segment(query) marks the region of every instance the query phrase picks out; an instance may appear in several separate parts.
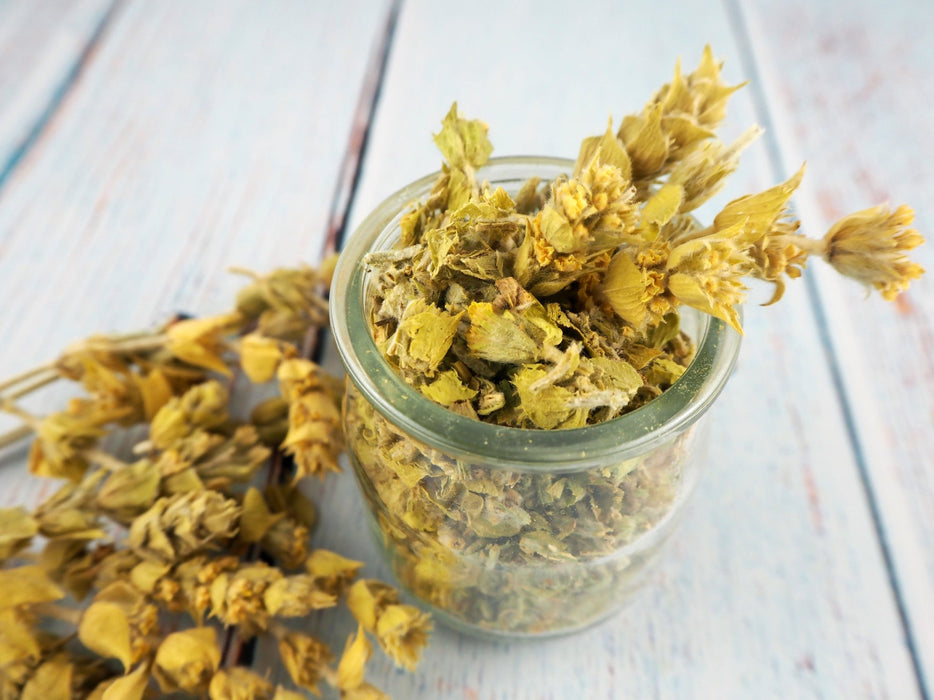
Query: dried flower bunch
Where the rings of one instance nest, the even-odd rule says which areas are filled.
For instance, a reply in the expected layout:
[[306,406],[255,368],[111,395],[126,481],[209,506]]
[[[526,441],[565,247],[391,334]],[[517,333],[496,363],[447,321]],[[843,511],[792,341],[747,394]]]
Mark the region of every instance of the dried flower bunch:
[[640,406],[675,381],[691,358],[689,340],[678,333],[678,308],[685,305],[715,316],[741,332],[737,308],[745,300],[745,277],[766,280],[776,286],[772,302],[780,300],[787,278],[798,278],[810,255],[822,257],[839,272],[878,289],[886,299],[892,299],[923,271],[904,254],[924,241],[911,225],[912,209],[879,206],[842,218],[820,240],[805,237],[788,210],[788,201],[802,179],[803,168],[783,184],[730,202],[705,227],[690,214],[718,192],[760,130],[753,126],[733,144],[723,144],[714,131],[725,117],[727,100],[738,87],[725,85],[709,47],[696,70],[684,77],[677,67],[672,82],[663,86],[639,114],[624,117],[619,130],[584,139],[572,175],[544,183],[531,179],[515,194],[478,181],[475,174],[493,152],[484,122],[462,118],[452,106],[435,141],[446,162],[428,200],[415,206],[402,220],[400,238],[392,250],[370,254],[367,261],[372,270],[370,321],[379,348],[407,382],[429,398],[463,414],[502,425],[530,428],[568,428],[607,420]]
[[[318,693],[321,680],[340,690],[341,698],[374,699],[387,697],[363,679],[372,636],[399,666],[414,669],[431,625],[426,615],[400,603],[395,589],[370,579],[352,584],[362,564],[323,549],[309,550],[309,536],[317,512],[294,482],[340,470],[336,460],[343,447],[338,411],[343,382],[299,356],[298,343],[328,319],[326,295],[334,260],[318,268],[283,269],[253,280],[240,294],[234,311],[209,318],[175,321],[153,333],[91,338],[68,348],[57,361],[0,384],[0,407],[25,423],[10,439],[35,432],[27,464],[33,475],[65,479],[65,483],[31,513],[23,508],[0,508],[0,698],[73,698],[138,699],[158,691],[214,698],[283,698],[304,697],[242,667],[223,667],[220,628],[235,629],[242,640],[264,634],[276,640],[284,668],[297,686]],[[287,624],[343,602],[361,622],[338,660],[325,643]],[[41,418],[24,411],[18,398],[60,377],[79,382],[86,393],[61,411]],[[248,422],[229,415],[237,367],[254,383],[278,379],[280,394],[256,405]],[[105,438],[121,427],[147,425],[147,439],[134,445],[130,462],[105,449]],[[291,484],[280,484],[271,465],[264,490],[257,487],[275,449],[294,457],[295,471]]]
[[[693,73],[676,73],[637,114],[624,117],[618,130],[584,139],[572,173],[547,182],[532,178],[513,192],[487,184],[477,173],[493,152],[484,122],[465,119],[452,106],[435,141],[446,162],[429,195],[402,215],[398,240],[389,248],[368,253],[366,314],[376,346],[405,382],[431,400],[463,416],[510,428],[539,429],[579,428],[617,418],[657,398],[680,378],[695,355],[694,341],[680,329],[684,306],[713,316],[741,332],[738,308],[745,298],[747,277],[774,284],[773,303],[782,297],[786,279],[799,277],[810,255],[892,299],[923,271],[904,254],[921,243],[909,207],[876,207],[842,218],[819,240],[802,235],[787,206],[804,169],[776,187],[731,201],[705,226],[691,213],[718,192],[760,130],[755,126],[730,145],[716,137],[729,98],[740,86],[725,85],[709,47]],[[455,620],[497,632],[531,634],[580,627],[615,607],[653,550],[623,553],[623,547],[662,524],[684,490],[684,474],[694,452],[695,431],[688,430],[643,455],[601,468],[508,469],[453,455],[415,440],[350,385],[345,410],[348,447],[393,558],[396,575],[407,587]]]

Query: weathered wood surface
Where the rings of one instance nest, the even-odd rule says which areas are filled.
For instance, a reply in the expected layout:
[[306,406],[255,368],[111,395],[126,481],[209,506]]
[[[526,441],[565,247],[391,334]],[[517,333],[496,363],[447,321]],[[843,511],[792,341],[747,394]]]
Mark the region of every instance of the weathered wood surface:
[[107,22],[114,0],[43,0],[39,2],[16,1],[0,3],[0,184],[10,174],[38,131],[57,107],[60,100],[77,77],[101,30]]
[[[813,286],[795,284],[777,307],[747,309],[743,355],[727,390],[714,409],[710,466],[667,561],[635,603],[623,614],[578,636],[538,642],[482,642],[439,628],[416,675],[398,671],[377,651],[368,676],[397,699],[917,697],[921,693],[910,645],[925,669],[932,668],[932,446],[931,283],[922,282],[893,309],[817,272]],[[262,268],[319,256],[332,200],[349,136],[369,57],[382,38],[383,3],[169,3],[123,2],[79,77],[0,189],[0,296],[9,302],[0,319],[0,376],[14,373],[92,330],[118,330],[150,325],[179,308],[205,314],[223,308],[237,282],[223,272],[231,263]],[[637,108],[669,75],[676,55],[690,68],[708,41],[726,59],[728,80],[757,79],[758,93],[747,88],[735,98],[726,131],[734,135],[753,121],[765,122],[771,133],[749,151],[733,182],[717,201],[771,185],[806,154],[810,171],[797,205],[807,227],[817,234],[838,214],[873,203],[879,193],[916,204],[922,229],[931,232],[931,138],[924,129],[932,49],[911,30],[924,25],[909,5],[877,9],[868,2],[850,3],[843,24],[832,7],[759,1],[744,4],[588,3],[437,3],[407,0],[399,19],[354,201],[352,224],[390,192],[439,165],[429,134],[455,98],[467,114],[487,119],[498,155],[525,153],[575,156],[580,137]],[[347,473],[313,487],[324,515],[314,542],[368,562],[365,576],[389,576],[367,534],[352,477]],[[0,505],[39,496],[22,478],[21,454],[0,454]],[[349,619],[323,614],[312,627],[341,649]],[[6,0],[2,14],[26,0]]]
[[[332,6],[316,3],[121,2],[80,75],[0,189],[0,295],[7,309],[0,316],[0,366],[5,377],[51,358],[67,343],[91,333],[146,328],[181,310],[202,314],[225,309],[243,280],[225,272],[233,264],[265,271],[279,265],[318,259],[326,235],[331,205],[368,60],[369,47],[383,23],[385,3],[363,0]],[[2,460],[2,503],[37,498],[37,480],[22,479],[16,451]],[[23,29],[7,37],[8,42],[54,33],[56,13],[35,13]],[[38,413],[48,410],[62,396],[54,392],[28,405]],[[50,61],[36,49],[34,64]],[[15,424],[3,415],[0,430]],[[11,45],[2,56],[23,53]],[[11,3],[32,7],[31,0]]]
[[[882,5],[867,1],[849,3],[844,14],[833,3],[778,2],[759,0],[746,10],[746,25],[780,156],[777,167],[786,171],[807,157],[809,172],[797,201],[804,226],[820,234],[840,215],[878,203],[910,203],[916,208],[916,227],[930,238],[934,225],[931,193],[934,189],[934,136],[930,128],[929,110],[934,101],[934,4],[909,2]],[[875,508],[928,693],[934,692],[934,495],[934,283],[929,273],[891,306],[878,299],[864,300],[862,290],[819,269],[814,275],[826,335],[839,375],[870,497]],[[928,271],[934,270],[934,247],[929,243],[916,251],[915,257]]]

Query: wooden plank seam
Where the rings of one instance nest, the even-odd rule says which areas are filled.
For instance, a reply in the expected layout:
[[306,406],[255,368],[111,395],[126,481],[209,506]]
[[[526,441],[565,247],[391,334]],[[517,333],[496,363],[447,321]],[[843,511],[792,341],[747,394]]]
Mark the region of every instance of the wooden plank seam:
[[[331,204],[326,235],[319,260],[340,249],[346,230],[349,212],[352,207],[360,177],[371,125],[376,111],[401,6],[401,0],[392,0],[381,29],[374,39],[373,49],[361,87],[358,102],[354,111],[348,143],[341,164]],[[224,665],[252,665],[256,644],[256,637],[245,641],[235,630],[228,630],[224,645]],[[277,451],[270,460],[267,483],[288,483],[294,474],[294,459]],[[311,331],[302,350],[302,355],[319,363],[324,352],[325,328]],[[254,560],[262,557],[255,545],[246,557]]]
[[[865,494],[878,544],[885,563],[886,573],[890,585],[920,694],[924,700],[932,700],[931,692],[927,685],[914,632],[895,565],[893,551],[884,526],[879,503],[872,485],[865,449],[856,424],[850,396],[845,383],[838,357],[838,349],[830,330],[830,325],[823,299],[812,271],[807,269],[803,276],[809,300],[817,323],[819,336],[825,359],[840,406],[845,427]],[[784,181],[792,172],[783,158],[768,98],[764,89],[754,50],[750,42],[748,24],[740,2],[736,0],[724,0],[727,12],[740,52],[740,59],[749,78],[753,102],[765,130],[764,139],[771,169],[776,180]]]
[[17,146],[13,149],[7,161],[0,168],[0,191],[25,157],[38,141],[65,100],[87,68],[96,50],[124,4],[126,0],[114,0],[103,14],[71,67],[64,75],[61,82],[54,92],[47,106],[38,116],[32,127]]

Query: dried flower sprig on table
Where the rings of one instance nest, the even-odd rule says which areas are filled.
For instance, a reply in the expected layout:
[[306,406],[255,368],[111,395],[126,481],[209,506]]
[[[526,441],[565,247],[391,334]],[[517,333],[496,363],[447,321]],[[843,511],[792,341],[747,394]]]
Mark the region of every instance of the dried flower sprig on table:
[[[284,667],[296,685],[316,693],[322,679],[346,698],[387,697],[363,679],[370,648],[364,632],[351,633],[340,661],[319,639],[288,629],[284,623],[339,604],[362,565],[331,551],[307,549],[317,510],[293,484],[304,477],[338,471],[337,457],[342,447],[338,405],[341,383],[312,362],[300,359],[297,343],[327,319],[326,293],[333,261],[319,268],[280,269],[265,277],[250,274],[252,282],[238,297],[236,310],[208,318],[176,321],[152,333],[90,338],[67,349],[57,361],[2,383],[0,407],[25,422],[9,441],[36,432],[27,465],[34,475],[68,480],[32,512],[21,507],[0,509],[0,698],[43,697],[143,698],[154,685],[162,692],[221,698],[303,697],[242,667],[222,667],[222,643],[214,621],[246,638],[264,634],[277,640]],[[412,669],[426,640],[427,618],[414,616],[395,622],[392,632],[368,629],[399,665]],[[239,366],[253,382],[278,378],[282,395],[258,404],[249,423],[231,418],[231,377]],[[21,407],[22,397],[58,378],[80,382],[87,396],[72,400],[64,411],[37,418]],[[269,482],[264,492],[253,486],[275,448],[294,456],[296,468],[292,485]],[[105,439],[119,428],[148,423],[148,436],[134,447],[129,463],[105,449]],[[71,634],[53,631],[52,619],[74,630]],[[188,627],[176,617],[167,625],[166,614],[187,614]],[[38,551],[30,549],[38,535],[46,540]],[[268,561],[253,561],[258,550]]]

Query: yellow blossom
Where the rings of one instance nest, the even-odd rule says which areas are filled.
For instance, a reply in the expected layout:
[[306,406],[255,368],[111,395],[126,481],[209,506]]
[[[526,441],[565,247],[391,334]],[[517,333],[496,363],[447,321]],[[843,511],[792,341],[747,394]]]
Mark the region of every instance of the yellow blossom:
[[892,211],[887,206],[878,206],[851,214],[835,223],[823,238],[826,248],[825,259],[840,273],[879,290],[885,300],[892,300],[924,272],[921,266],[909,260],[904,252],[920,245],[924,239],[916,230],[909,228],[914,218],[913,210],[904,204]]
[[233,312],[209,318],[183,320],[173,324],[167,330],[168,339],[166,346],[171,353],[180,359],[194,366],[216,371],[226,376],[231,373],[222,356],[226,348],[223,338],[241,326],[244,320],[240,313]]
[[220,664],[221,652],[218,646],[216,631],[210,627],[198,627],[170,634],[161,642],[154,660],[153,673],[161,688],[166,693],[180,690],[194,694],[204,693],[208,688],[210,681]]
[[320,695],[318,683],[326,671],[328,664],[333,660],[333,656],[327,646],[321,641],[313,637],[297,632],[286,632],[280,639],[278,647],[283,664],[294,682],[298,685],[309,690],[316,695]]
[[411,671],[415,669],[421,654],[422,648],[428,643],[428,634],[431,629],[431,623],[427,614],[410,605],[389,605],[381,612],[377,621],[376,630],[377,639],[384,650],[396,663]]

